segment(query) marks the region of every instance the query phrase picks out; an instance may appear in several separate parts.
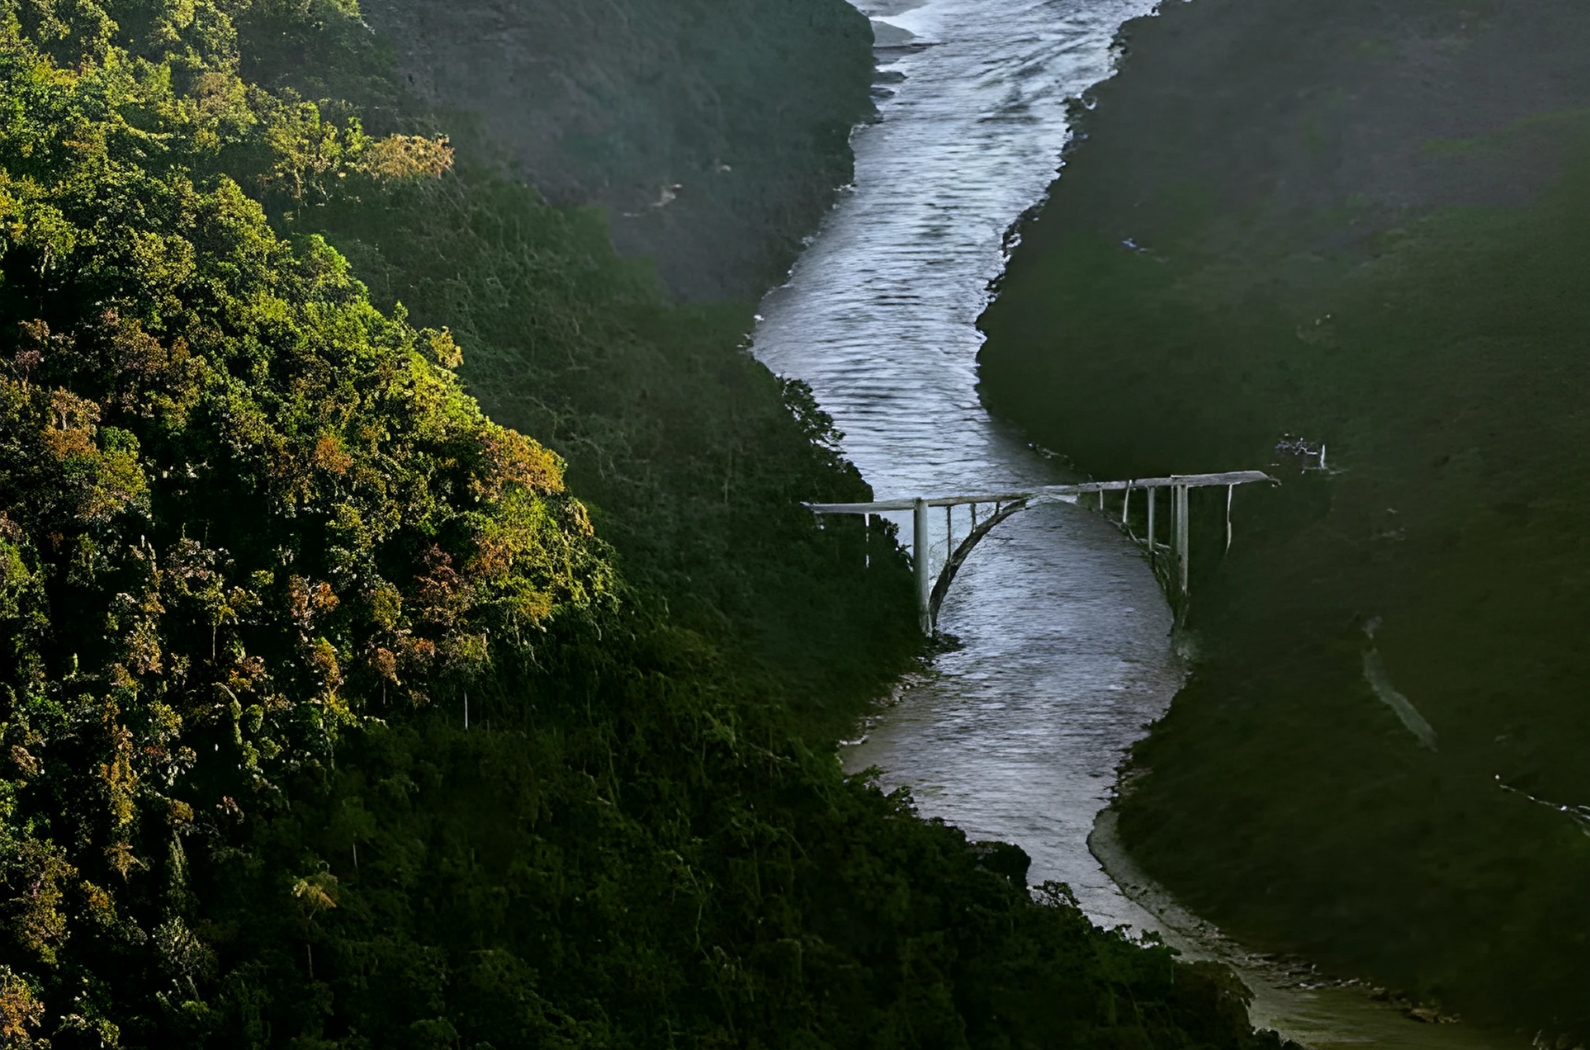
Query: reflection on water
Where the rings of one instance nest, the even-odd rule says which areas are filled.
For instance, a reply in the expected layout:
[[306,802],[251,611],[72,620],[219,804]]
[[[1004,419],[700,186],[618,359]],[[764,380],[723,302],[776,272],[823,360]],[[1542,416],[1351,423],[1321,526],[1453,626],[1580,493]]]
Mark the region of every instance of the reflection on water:
[[[909,43],[880,53],[893,92],[880,101],[881,120],[855,135],[857,179],[784,286],[766,298],[754,350],[774,371],[805,379],[846,436],[846,450],[882,499],[1062,481],[1051,465],[990,420],[976,394],[977,319],[1003,263],[1006,233],[1019,216],[1041,199],[1053,177],[1067,133],[1067,101],[1108,75],[1116,27],[1152,6],[1145,0],[878,0],[857,6],[907,32],[880,32],[879,40]],[[1370,1005],[1362,993],[1280,988],[1297,980],[1264,968],[1190,921],[1174,921],[1135,874],[1121,879],[1167,919],[1156,918],[1122,892],[1089,850],[1088,837],[1112,793],[1115,769],[1125,750],[1168,705],[1183,675],[1170,640],[1171,617],[1151,573],[1133,548],[1100,514],[1064,504],[1039,507],[1002,524],[967,563],[946,601],[939,625],[963,643],[937,660],[935,677],[911,687],[846,756],[847,768],[881,767],[885,785],[910,784],[923,813],[953,821],[973,837],[1016,841],[1033,857],[1032,878],[1066,881],[1095,922],[1159,929],[1191,955],[1228,957],[1262,988],[1254,1018],[1322,1044],[1464,1045]],[[945,521],[935,513],[936,558],[945,551]]]

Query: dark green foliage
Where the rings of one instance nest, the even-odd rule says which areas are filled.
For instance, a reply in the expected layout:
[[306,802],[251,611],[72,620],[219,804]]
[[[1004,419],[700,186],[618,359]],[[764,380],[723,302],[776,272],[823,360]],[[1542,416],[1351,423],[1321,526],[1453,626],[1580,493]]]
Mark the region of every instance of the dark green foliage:
[[[985,391],[1043,441],[1106,477],[1268,465],[1287,432],[1328,443],[1333,474],[1303,473],[1285,456],[1280,490],[1238,492],[1234,549],[1222,558],[1222,537],[1195,538],[1193,618],[1205,657],[1194,681],[1136,756],[1147,770],[1123,808],[1122,835],[1156,875],[1228,929],[1482,1016],[1585,1030],[1590,840],[1572,810],[1589,800],[1586,623],[1590,621],[1583,522],[1590,508],[1584,392],[1590,385],[1583,335],[1590,324],[1590,140],[1582,110],[1511,120],[1540,96],[1496,91],[1498,82],[1550,83],[1565,104],[1590,96],[1580,57],[1587,24],[1578,5],[1507,9],[1473,22],[1446,4],[1306,4],[1294,10],[1223,1],[1175,8],[1137,32],[1133,66],[1110,86],[1047,210],[1029,231],[986,325]],[[1430,38],[1473,41],[1441,52],[1464,92],[1401,95]],[[1373,661],[1436,729],[1438,751],[1424,748],[1370,683]],[[1480,106],[1496,133],[1431,141],[1401,136]],[[1445,203],[1409,213],[1374,197],[1383,195]],[[1218,101],[1191,105],[1204,78],[1225,85]]]
[[[242,82],[232,19],[246,4],[25,2],[0,12],[0,613],[0,732],[8,749],[0,789],[0,1036],[8,1045],[68,1047],[961,1046],[1249,1046],[1244,990],[1230,975],[1093,928],[1056,886],[1030,896],[1020,850],[965,839],[838,768],[829,737],[916,651],[904,563],[886,534],[818,526],[797,500],[865,494],[806,392],[768,376],[739,347],[744,311],[672,308],[641,269],[615,260],[591,216],[558,212],[490,174],[447,174],[452,155],[432,138],[367,138],[347,113]],[[598,497],[601,543],[551,451],[487,419],[452,374],[465,352],[488,402],[571,455],[571,484]],[[307,33],[349,11],[271,9],[266,23]],[[416,331],[402,307],[378,311],[355,268],[437,326]]]
[[[670,292],[693,301],[752,300],[779,281],[852,172],[847,140],[853,126],[871,115],[872,31],[865,16],[845,0],[609,0],[597,3],[437,3],[432,0],[372,0],[361,7],[363,23],[326,18],[312,42],[291,31],[248,30],[251,79],[270,85],[289,82],[310,98],[358,98],[372,125],[404,109],[391,84],[403,84],[443,115],[449,135],[505,163],[559,207],[600,205],[613,216],[611,235],[622,254],[651,257]],[[397,74],[380,83],[367,26],[373,27]]]
[[[663,302],[646,267],[614,258],[595,214],[547,209],[530,190],[466,169],[458,179],[410,184],[371,204],[328,208],[322,218],[380,297],[403,302],[425,323],[449,326],[471,349],[461,372],[493,416],[540,436],[569,460],[571,484],[593,503],[604,534],[618,548],[629,581],[667,602],[675,621],[747,653],[814,720],[809,729],[822,735],[839,732],[918,649],[909,578],[890,536],[876,525],[869,540],[856,520],[833,521],[824,531],[799,501],[869,499],[866,484],[836,453],[835,435],[802,386],[778,383],[742,348],[750,307],[680,307]],[[875,568],[861,572],[868,543]]]
[[[368,733],[342,753],[338,773],[298,785],[292,812],[273,821],[257,848],[279,862],[259,872],[221,867],[217,897],[234,894],[249,917],[219,950],[256,960],[234,971],[217,1003],[218,1023],[238,1045],[262,1032],[314,1024],[330,1038],[356,1031],[373,1046],[764,1046],[907,1047],[1235,1046],[1244,1028],[1246,993],[1224,969],[1176,964],[1166,949],[1145,950],[1091,926],[1053,885],[1034,904],[1024,885],[985,860],[1014,849],[969,848],[959,831],[914,817],[905,796],[885,797],[863,780],[843,778],[831,755],[792,744],[772,712],[703,684],[723,676],[710,659],[691,667],[676,633],[658,629],[633,638],[606,638],[593,660],[594,639],[565,636],[544,675],[475,704],[467,733],[459,710],[409,726]],[[270,867],[302,870],[314,864],[337,889],[337,908],[309,917]]]

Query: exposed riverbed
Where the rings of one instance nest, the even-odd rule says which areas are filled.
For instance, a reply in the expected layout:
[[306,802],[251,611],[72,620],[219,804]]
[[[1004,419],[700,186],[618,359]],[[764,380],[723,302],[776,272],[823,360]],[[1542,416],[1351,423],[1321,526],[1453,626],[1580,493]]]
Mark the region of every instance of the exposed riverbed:
[[[1068,102],[1111,74],[1116,29],[1152,6],[1138,0],[931,0],[923,5],[859,3],[879,24],[880,120],[855,134],[856,179],[785,285],[765,300],[754,352],[775,371],[805,379],[846,436],[845,449],[882,499],[1062,481],[1060,469],[988,416],[977,394],[978,317],[1005,262],[1008,230],[1049,188],[1068,134]],[[1247,954],[1186,914],[1135,871],[1099,818],[1111,799],[1122,754],[1168,707],[1185,674],[1171,641],[1171,617],[1155,579],[1135,549],[1101,515],[1077,506],[1048,505],[1017,516],[984,541],[951,590],[939,625],[961,644],[938,658],[933,677],[911,684],[844,757],[848,768],[880,767],[885,785],[910,785],[922,812],[957,824],[974,837],[1016,841],[1034,858],[1030,879],[1068,882],[1085,911],[1102,925],[1158,930],[1188,953],[1237,963],[1258,993],[1254,1020],[1314,1045],[1501,1046],[1465,1026],[1419,1025],[1371,1001],[1362,989],[1309,988],[1313,975]],[[943,558],[946,522],[936,514],[937,559]]]

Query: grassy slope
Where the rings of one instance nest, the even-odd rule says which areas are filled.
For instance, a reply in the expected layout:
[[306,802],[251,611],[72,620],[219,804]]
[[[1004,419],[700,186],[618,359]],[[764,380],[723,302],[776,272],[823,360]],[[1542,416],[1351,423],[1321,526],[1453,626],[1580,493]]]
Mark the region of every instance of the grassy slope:
[[[1282,490],[1238,498],[1237,547],[1222,560],[1203,542],[1193,615],[1207,661],[1137,756],[1148,771],[1124,806],[1122,832],[1153,873],[1235,930],[1280,947],[1302,949],[1471,1010],[1583,1029],[1590,842],[1573,819],[1498,788],[1494,778],[1558,803],[1590,800],[1581,747],[1590,733],[1582,627],[1590,613],[1581,522],[1590,507],[1590,458],[1584,451],[1590,273],[1582,248],[1590,231],[1590,127],[1572,110],[1590,95],[1563,53],[1584,40],[1583,18],[1566,8],[1306,5],[1301,9],[1205,0],[1135,28],[1128,70],[1109,87],[1051,202],[1029,232],[986,324],[985,395],[1039,437],[1101,475],[1263,466],[1285,432],[1328,442],[1335,476],[1287,472]],[[1426,751],[1370,689],[1363,670],[1370,650],[1439,733],[1439,752]],[[1499,105],[1474,97],[1504,87]]]

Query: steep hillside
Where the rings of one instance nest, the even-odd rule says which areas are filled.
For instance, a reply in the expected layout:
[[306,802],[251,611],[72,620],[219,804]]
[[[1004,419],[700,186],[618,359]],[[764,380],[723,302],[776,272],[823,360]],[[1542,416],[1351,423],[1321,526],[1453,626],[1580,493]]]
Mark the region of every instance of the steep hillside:
[[[358,116],[370,130],[449,135],[457,160],[456,178],[407,184],[376,200],[357,193],[274,201],[288,224],[329,234],[383,307],[401,305],[419,323],[452,329],[467,348],[460,373],[491,415],[538,437],[568,459],[570,476],[623,560],[626,575],[682,623],[736,649],[836,732],[921,645],[906,618],[879,614],[879,604],[909,600],[901,581],[889,574],[851,576],[820,551],[825,541],[799,500],[856,497],[867,487],[839,457],[825,421],[799,385],[782,385],[743,350],[757,299],[789,262],[796,238],[811,232],[851,162],[844,134],[816,143],[804,134],[869,112],[870,39],[865,21],[839,0],[797,4],[761,0],[742,11],[756,14],[757,63],[726,68],[749,81],[719,105],[683,104],[668,85],[687,80],[697,87],[725,74],[720,58],[736,20],[677,21],[669,4],[605,5],[606,15],[577,14],[563,4],[421,5],[397,12],[436,21],[429,29],[390,36],[334,8],[251,8],[239,21],[242,67],[252,78],[317,100],[327,114]],[[752,187],[740,205],[758,230],[785,229],[786,241],[736,238],[721,211],[677,212],[677,231],[714,259],[661,258],[616,259],[608,240],[627,221],[615,209],[551,207],[507,154],[517,149],[541,151],[547,183],[573,193],[575,171],[593,187],[638,158],[656,159],[726,132],[754,161],[727,186]],[[479,89],[469,112],[439,111],[397,63],[404,46],[495,46],[512,38],[512,60],[488,51],[464,64],[480,75],[456,81]],[[740,281],[738,302],[674,306],[653,275],[658,263],[698,274],[724,262]],[[546,83],[509,105],[485,88],[516,98],[517,82],[491,80],[507,63],[565,70],[550,80],[576,94],[537,123],[492,131],[498,116],[539,111]],[[572,155],[561,145],[584,121],[607,121],[622,150],[602,162]],[[802,209],[770,181],[759,158],[770,127],[780,134],[768,150],[777,170],[811,191]],[[574,34],[569,26],[625,13],[634,33]],[[791,123],[761,126],[754,117],[774,98]],[[520,28],[479,38],[477,20],[490,17]],[[673,107],[666,130],[633,115]],[[822,90],[810,88],[809,64],[824,72]],[[658,57],[659,39],[686,49]]]
[[[595,216],[548,206],[533,190],[426,134],[366,134],[359,113],[406,97],[351,5],[0,0],[0,573],[0,1040],[17,1047],[471,1048],[1041,1046],[1277,1047],[1245,1024],[1245,991],[1229,973],[1092,927],[1058,885],[1029,890],[1022,851],[917,818],[907,797],[841,773],[832,737],[918,650],[905,559],[858,523],[819,529],[798,499],[866,494],[806,392],[778,382],[742,351],[748,307],[679,308],[643,265],[615,257]],[[347,89],[315,100],[247,78],[287,56]],[[470,391],[486,393],[525,433],[489,420]],[[423,108],[386,114],[389,124],[435,121]]]
[[[1581,986],[1590,966],[1589,844],[1579,808],[1590,799],[1582,751],[1590,735],[1582,625],[1590,621],[1582,520],[1590,510],[1590,456],[1585,449],[1590,225],[1590,70],[1582,61],[1590,20],[1582,4],[1197,1],[1130,25],[1123,73],[1103,88],[1050,202],[1028,230],[985,326],[984,393],[996,408],[1097,474],[1128,475],[1281,464],[1280,490],[1237,497],[1236,546],[1222,559],[1216,536],[1195,545],[1192,618],[1205,658],[1193,681],[1136,756],[1145,773],[1123,805],[1123,835],[1153,872],[1236,931],[1471,1011],[1582,1032],[1590,1028]],[[1303,470],[1326,444],[1330,471]]]
[[622,253],[651,257],[672,292],[692,300],[754,299],[779,279],[849,173],[848,131],[870,111],[871,33],[867,20],[843,0],[687,0],[664,5],[647,0],[600,3],[534,3],[512,0],[449,3],[432,0],[376,0],[362,6],[365,19],[392,49],[403,83],[427,109],[448,115],[451,128],[467,113],[482,138],[555,205],[600,205],[611,215],[611,236]]

